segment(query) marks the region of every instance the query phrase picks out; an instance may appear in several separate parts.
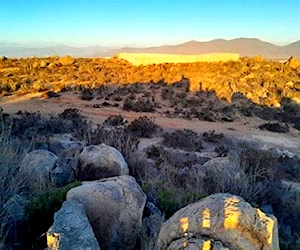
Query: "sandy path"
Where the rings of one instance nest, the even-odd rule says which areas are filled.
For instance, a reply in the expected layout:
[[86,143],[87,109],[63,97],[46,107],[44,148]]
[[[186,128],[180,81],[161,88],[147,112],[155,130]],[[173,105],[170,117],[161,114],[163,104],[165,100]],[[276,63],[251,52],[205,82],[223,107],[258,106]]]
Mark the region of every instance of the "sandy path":
[[244,140],[253,141],[264,144],[265,148],[278,148],[281,150],[288,150],[300,156],[300,132],[292,128],[289,133],[282,134],[263,131],[257,128],[261,124],[266,122],[257,118],[244,118],[243,121],[237,121],[228,123],[199,121],[195,119],[189,120],[178,118],[170,118],[160,113],[144,113],[128,112],[116,107],[93,108],[93,104],[99,103],[99,100],[85,101],[81,100],[75,93],[65,92],[61,97],[48,99],[40,98],[42,93],[34,94],[30,94],[23,96],[13,96],[2,98],[0,100],[0,107],[2,107],[6,113],[15,114],[18,110],[33,112],[39,111],[43,114],[55,113],[60,113],[67,108],[77,108],[82,111],[82,114],[96,123],[101,123],[110,115],[116,115],[120,114],[130,121],[145,115],[154,119],[156,123],[167,130],[176,129],[190,129],[199,133],[210,130],[214,130],[218,133],[223,133],[229,136],[233,136]]

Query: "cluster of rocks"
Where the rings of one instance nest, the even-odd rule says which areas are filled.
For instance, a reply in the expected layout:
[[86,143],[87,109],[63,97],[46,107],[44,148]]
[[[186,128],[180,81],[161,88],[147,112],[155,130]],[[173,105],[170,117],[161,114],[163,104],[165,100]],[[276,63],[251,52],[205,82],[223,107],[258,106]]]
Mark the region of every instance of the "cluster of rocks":
[[19,90],[23,92],[35,90],[40,91],[46,90],[58,92],[66,89],[75,88],[80,85],[89,88],[96,88],[107,83],[120,84],[145,83],[155,83],[164,82],[170,85],[180,81],[184,78],[189,80],[189,91],[214,91],[218,97],[230,101],[234,93],[240,93],[251,100],[255,103],[270,106],[279,106],[281,99],[285,97],[290,98],[299,103],[300,102],[299,81],[299,60],[292,56],[286,63],[282,63],[273,61],[267,61],[260,57],[252,58],[241,58],[235,61],[207,63],[205,62],[172,64],[174,63],[157,64],[141,66],[135,66],[124,60],[116,58],[95,58],[91,59],[85,58],[74,58],[67,56],[62,58],[56,57],[52,57],[40,59],[36,58],[20,59],[10,59],[0,61],[1,68],[0,75],[2,82],[0,87],[3,93]]
[[[277,219],[272,215],[266,214],[258,209],[254,208],[240,197],[225,193],[214,194],[183,208],[177,212],[169,219],[163,223],[164,217],[156,207],[149,201],[134,177],[130,176],[128,166],[121,153],[116,149],[104,144],[87,146],[79,141],[71,140],[70,136],[65,135],[56,138],[52,138],[48,149],[40,149],[29,152],[20,163],[19,174],[28,180],[27,187],[33,192],[51,186],[58,187],[63,186],[75,180],[81,180],[82,184],[69,190],[66,195],[66,199],[61,208],[54,216],[54,222],[47,232],[47,241],[48,249],[58,250],[77,249],[177,249],[203,249],[208,246],[212,249],[279,249],[277,227]],[[26,202],[15,197],[11,202],[17,209],[12,209],[12,204],[5,205],[14,213],[19,211],[14,220],[22,221],[23,217],[22,208]]]

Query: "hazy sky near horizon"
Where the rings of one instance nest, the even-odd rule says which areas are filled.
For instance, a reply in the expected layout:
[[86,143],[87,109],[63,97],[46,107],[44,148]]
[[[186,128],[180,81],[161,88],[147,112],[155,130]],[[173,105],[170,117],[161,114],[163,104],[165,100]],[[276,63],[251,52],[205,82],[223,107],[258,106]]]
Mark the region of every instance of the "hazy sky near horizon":
[[243,37],[257,38],[280,45],[291,43],[300,39],[300,0],[205,0],[83,0],[0,0],[0,41],[31,45],[46,42],[50,44],[63,44],[77,46],[99,45],[106,46],[145,46],[182,43],[190,40],[205,41],[219,38],[228,39]]

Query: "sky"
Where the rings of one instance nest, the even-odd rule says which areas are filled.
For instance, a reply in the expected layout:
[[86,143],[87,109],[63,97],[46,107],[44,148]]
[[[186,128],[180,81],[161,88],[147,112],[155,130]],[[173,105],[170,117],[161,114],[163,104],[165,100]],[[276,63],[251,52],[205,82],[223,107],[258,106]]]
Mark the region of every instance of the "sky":
[[231,39],[243,37],[256,38],[280,45],[291,43],[300,40],[300,0],[294,0],[171,0],[0,0],[0,42],[23,44],[31,45],[36,44],[62,44],[74,46],[88,46],[92,45],[109,46],[155,46],[165,44],[177,44],[191,40],[206,41],[220,38],[225,39]]

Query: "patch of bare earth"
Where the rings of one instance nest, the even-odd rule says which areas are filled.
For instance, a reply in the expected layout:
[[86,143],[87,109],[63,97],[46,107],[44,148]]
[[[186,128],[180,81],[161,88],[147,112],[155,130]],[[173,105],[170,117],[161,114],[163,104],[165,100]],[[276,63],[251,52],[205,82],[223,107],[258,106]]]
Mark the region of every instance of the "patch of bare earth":
[[45,115],[50,114],[57,114],[68,108],[77,108],[90,120],[96,123],[102,123],[105,119],[111,115],[116,115],[120,114],[129,121],[131,121],[141,116],[146,116],[154,118],[156,123],[166,130],[185,129],[190,129],[196,132],[201,133],[211,130],[239,139],[260,144],[266,149],[287,150],[297,155],[300,155],[300,131],[290,128],[290,132],[279,134],[261,130],[257,127],[264,121],[256,117],[244,117],[238,121],[229,122],[218,122],[200,121],[196,119],[189,120],[177,117],[171,118],[166,116],[163,111],[151,113],[145,112],[140,112],[126,111],[121,108],[113,107],[103,107],[95,109],[93,106],[98,103],[98,100],[85,101],[79,98],[78,93],[72,92],[63,92],[59,98],[43,98],[42,93],[34,94],[29,94],[22,96],[11,96],[1,99],[0,105],[6,113],[13,114],[19,111],[39,112]]

